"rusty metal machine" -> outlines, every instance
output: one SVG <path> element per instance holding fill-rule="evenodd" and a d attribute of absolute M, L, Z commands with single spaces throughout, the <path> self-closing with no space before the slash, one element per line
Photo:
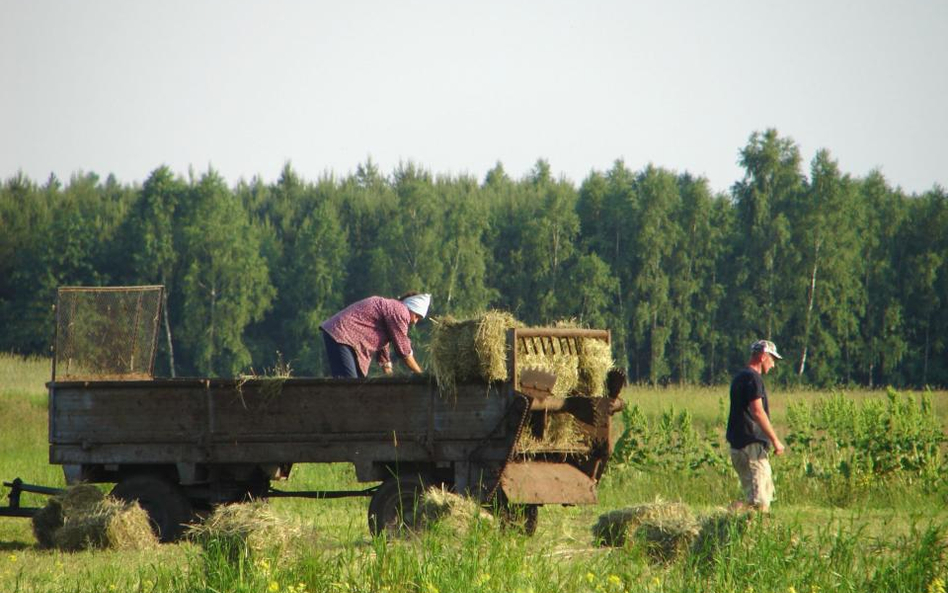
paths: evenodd
<path fill-rule="evenodd" d="M 611 373 L 608 397 L 552 396 L 553 375 L 517 366 L 517 341 L 543 341 L 551 348 L 571 348 L 581 339 L 610 340 L 608 331 L 577 329 L 512 329 L 508 335 L 508 381 L 461 383 L 453 395 L 445 397 L 427 376 L 356 379 L 290 378 L 154 378 L 153 365 L 161 287 L 135 287 L 109 295 L 89 289 L 68 289 L 60 293 L 57 345 L 49 391 L 50 462 L 62 465 L 68 482 L 114 482 L 113 496 L 139 501 L 149 513 L 163 541 L 177 538 L 195 511 L 250 497 L 299 496 L 317 498 L 369 495 L 368 526 L 374 533 L 412 523 L 414 502 L 426 486 L 440 485 L 525 518 L 525 530 L 534 529 L 540 504 L 587 504 L 596 502 L 596 487 L 611 453 L 610 416 L 618 407 L 624 376 Z M 273 483 L 288 476 L 295 463 L 351 462 L 359 481 L 378 484 L 356 491 L 287 492 L 273 488 Z M 520 445 L 525 434 L 541 435 L 550 415 L 567 415 L 582 437 L 578 446 L 526 449 Z M 118 322 L 134 329 L 121 333 L 109 329 Z"/>

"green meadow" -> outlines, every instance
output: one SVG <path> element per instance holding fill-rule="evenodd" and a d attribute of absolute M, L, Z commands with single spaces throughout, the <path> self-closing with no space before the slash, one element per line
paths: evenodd
<path fill-rule="evenodd" d="M 729 468 L 722 436 L 727 388 L 630 387 L 623 394 L 629 405 L 615 428 L 618 435 L 626 427 L 638 441 L 621 440 L 600 488 L 598 505 L 586 507 L 543 507 L 534 537 L 483 522 L 463 534 L 441 525 L 406 539 L 371 538 L 366 525 L 367 499 L 311 500 L 277 499 L 269 504 L 276 514 L 299 526 L 301 536 L 282 547 L 238 557 L 185 542 L 139 551 L 96 551 L 65 553 L 37 548 L 28 519 L 0 518 L 0 591 L 107 592 L 265 592 L 382 591 L 422 593 L 480 591 L 536 593 L 560 591 L 633 592 L 792 592 L 867 591 L 944 592 L 948 575 L 944 419 L 948 412 L 948 392 L 898 393 L 883 391 L 791 391 L 772 387 L 771 410 L 778 431 L 790 444 L 787 455 L 773 460 L 778 497 L 769 516 L 752 518 L 742 537 L 732 537 L 708 555 L 686 554 L 660 563 L 636 546 L 613 548 L 597 546 L 589 529 L 606 511 L 658 500 L 686 502 L 696 513 L 712 512 L 740 496 L 737 480 Z M 60 468 L 47 464 L 46 383 L 49 376 L 49 360 L 0 355 L 0 479 L 55 486 L 64 484 Z M 285 489 L 362 489 L 347 465 L 296 465 Z M 44 496 L 24 495 L 24 505 L 44 505 Z"/>

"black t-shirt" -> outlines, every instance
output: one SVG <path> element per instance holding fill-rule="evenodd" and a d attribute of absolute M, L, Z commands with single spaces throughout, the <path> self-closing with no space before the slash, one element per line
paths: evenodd
<path fill-rule="evenodd" d="M 754 399 L 762 399 L 763 408 L 769 418 L 769 409 L 767 395 L 761 374 L 750 368 L 745 368 L 735 375 L 730 388 L 730 408 L 727 426 L 726 437 L 732 448 L 740 449 L 754 442 L 760 442 L 769 448 L 771 444 L 768 438 L 764 434 L 760 426 L 753 418 L 750 412 L 750 405 Z"/>

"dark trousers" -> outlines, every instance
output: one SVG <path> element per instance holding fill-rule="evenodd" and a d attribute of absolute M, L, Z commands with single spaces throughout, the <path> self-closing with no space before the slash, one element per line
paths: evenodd
<path fill-rule="evenodd" d="M 327 357 L 329 364 L 332 377 L 347 378 L 359 378 L 364 376 L 359 369 L 354 350 L 350 346 L 338 343 L 326 331 L 322 331 Z"/>

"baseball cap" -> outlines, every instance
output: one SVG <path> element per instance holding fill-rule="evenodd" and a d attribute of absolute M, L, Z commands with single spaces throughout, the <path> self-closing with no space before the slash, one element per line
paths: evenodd
<path fill-rule="evenodd" d="M 750 346 L 751 353 L 758 353 L 762 352 L 767 353 L 778 359 L 783 359 L 783 357 L 778 353 L 775 345 L 772 341 L 766 340 L 758 340 Z"/>

